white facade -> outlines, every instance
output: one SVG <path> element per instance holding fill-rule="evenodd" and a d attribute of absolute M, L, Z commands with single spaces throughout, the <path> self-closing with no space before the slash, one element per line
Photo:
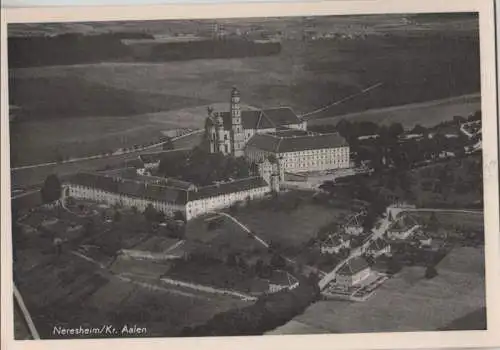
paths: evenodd
<path fill-rule="evenodd" d="M 360 283 L 368 277 L 370 276 L 371 271 L 372 270 L 368 267 L 364 269 L 355 274 L 351 275 L 346 275 L 338 274 L 336 278 L 336 283 L 340 286 L 346 288 L 347 288 L 351 287 Z"/>
<path fill-rule="evenodd" d="M 173 215 L 173 212 L 180 211 L 185 215 L 185 206 L 161 201 L 155 201 L 142 198 L 136 198 L 119 194 L 104 191 L 99 189 L 88 187 L 72 184 L 68 184 L 66 188 L 68 189 L 68 196 L 78 199 L 86 199 L 111 205 L 121 205 L 127 207 L 134 207 L 143 212 L 150 203 L 155 209 L 164 213 L 167 215 Z"/>
<path fill-rule="evenodd" d="M 350 167 L 350 155 L 348 146 L 341 147 L 322 149 L 304 150 L 292 152 L 274 153 L 252 147 L 247 147 L 245 154 L 250 161 L 257 162 L 262 161 L 267 158 L 272 154 L 281 159 L 284 172 L 295 173 L 332 170 L 335 169 L 344 169 Z"/>
<path fill-rule="evenodd" d="M 117 204 L 127 207 L 134 207 L 143 212 L 150 203 L 155 209 L 164 213 L 169 216 L 173 215 L 175 212 L 180 211 L 184 216 L 188 220 L 212 211 L 218 210 L 229 207 L 237 202 L 249 199 L 251 200 L 264 197 L 270 190 L 269 186 L 267 185 L 236 192 L 218 194 L 197 199 L 195 194 L 193 200 L 188 200 L 185 205 L 176 204 L 165 201 L 160 201 L 143 198 L 137 198 L 129 196 L 105 191 L 89 187 L 72 184 L 68 184 L 63 192 L 66 195 L 78 199 L 86 199 L 111 205 Z"/>
<path fill-rule="evenodd" d="M 187 220 L 208 213 L 208 212 L 218 210 L 229 207 L 237 202 L 249 199 L 251 200 L 264 197 L 269 191 L 269 185 L 240 192 L 229 193 L 217 196 L 189 201 L 186 205 L 186 216 Z"/>

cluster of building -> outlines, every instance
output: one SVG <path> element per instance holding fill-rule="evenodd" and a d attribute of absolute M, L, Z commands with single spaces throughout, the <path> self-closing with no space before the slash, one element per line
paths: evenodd
<path fill-rule="evenodd" d="M 168 179 L 151 176 L 151 170 L 159 166 L 161 153 L 141 155 L 139 161 L 143 165 L 129 175 L 123 172 L 91 173 L 79 173 L 66 180 L 64 193 L 68 196 L 113 204 L 118 204 L 143 210 L 149 205 L 169 215 L 175 212 L 181 212 L 187 220 L 217 210 L 228 207 L 240 201 L 260 198 L 272 191 L 279 191 L 286 174 L 321 171 L 348 168 L 350 164 L 348 143 L 339 134 L 318 134 L 307 131 L 307 123 L 297 116 L 292 109 L 283 107 L 263 110 L 241 111 L 239 90 L 232 88 L 229 112 L 215 112 L 209 108 L 205 130 L 209 144 L 209 152 L 244 158 L 258 164 L 259 176 L 252 177 L 200 187 L 178 179 Z"/>

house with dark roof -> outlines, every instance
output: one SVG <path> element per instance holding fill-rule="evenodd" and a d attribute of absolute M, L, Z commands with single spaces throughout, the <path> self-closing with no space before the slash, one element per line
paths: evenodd
<path fill-rule="evenodd" d="M 371 269 L 369 265 L 366 260 L 361 257 L 354 257 L 346 262 L 337 272 L 336 279 L 336 284 L 347 289 L 351 287 L 359 284 L 367 278 L 371 273 Z"/>
<path fill-rule="evenodd" d="M 292 290 L 299 286 L 299 280 L 286 271 L 282 270 L 274 270 L 268 280 L 269 286 L 268 293 L 275 293 L 285 289 Z"/>
<path fill-rule="evenodd" d="M 276 132 L 279 129 L 287 128 L 292 129 L 306 130 L 306 121 L 301 120 L 291 108 L 287 107 L 280 107 L 268 109 L 250 110 L 241 110 L 240 101 L 240 92 L 235 88 L 231 91 L 230 106 L 230 110 L 222 112 L 215 112 L 209 107 L 208 114 L 205 126 L 205 130 L 210 147 L 210 152 L 215 153 L 219 152 L 228 155 L 230 154 L 238 157 L 244 155 L 244 148 L 247 142 L 256 134 Z"/>
<path fill-rule="evenodd" d="M 187 220 L 214 211 L 229 207 L 235 203 L 245 200 L 264 197 L 270 190 L 268 183 L 260 177 L 252 177 L 223 182 L 208 186 L 198 187 L 182 182 L 166 179 L 162 182 L 151 182 L 149 177 L 137 176 L 132 178 L 120 177 L 115 174 L 78 173 L 65 180 L 63 193 L 64 197 L 70 197 L 82 199 L 88 199 L 112 205 L 116 204 L 128 207 L 135 207 L 143 212 L 149 204 L 157 210 L 170 216 L 179 210 Z"/>
<path fill-rule="evenodd" d="M 350 159 L 349 146 L 346 140 L 337 133 L 325 134 L 312 134 L 307 133 L 302 135 L 281 133 L 274 134 L 258 134 L 252 137 L 248 142 L 245 149 L 245 155 L 250 161 L 257 162 L 262 162 L 267 156 L 272 155 L 280 161 L 285 173 L 298 173 L 350 168 Z"/>
<path fill-rule="evenodd" d="M 390 254 L 391 250 L 391 248 L 390 244 L 383 239 L 379 238 L 371 242 L 368 246 L 366 250 L 366 254 L 376 258 L 382 255 L 386 255 Z"/>
<path fill-rule="evenodd" d="M 155 152 L 148 153 L 144 153 L 139 155 L 138 160 L 142 163 L 144 168 L 148 170 L 158 168 L 159 164 L 162 159 L 166 159 L 170 157 L 173 158 L 187 154 L 188 150 L 181 149 L 179 150 L 170 150 Z"/>

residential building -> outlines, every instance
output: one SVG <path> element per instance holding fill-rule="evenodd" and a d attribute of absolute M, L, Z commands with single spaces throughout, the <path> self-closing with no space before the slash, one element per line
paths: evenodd
<path fill-rule="evenodd" d="M 343 249 L 349 249 L 350 247 L 351 239 L 346 235 L 341 235 L 335 236 L 330 234 L 327 239 L 320 243 L 320 250 L 322 254 L 337 254 Z"/>
<path fill-rule="evenodd" d="M 385 240 L 381 239 L 376 239 L 368 246 L 366 250 L 366 254 L 376 258 L 383 255 L 389 255 L 391 252 L 391 247 Z"/>
<path fill-rule="evenodd" d="M 229 112 L 215 112 L 209 107 L 205 128 L 206 135 L 209 142 L 209 151 L 212 153 L 220 152 L 226 155 L 232 155 L 236 157 L 244 156 L 244 150 L 247 143 L 254 135 L 264 133 L 274 132 L 281 128 L 285 128 L 306 130 L 306 122 L 301 120 L 290 107 L 282 107 L 260 110 L 242 110 L 240 102 L 240 92 L 234 87 L 231 92 Z"/>
<path fill-rule="evenodd" d="M 411 237 L 418 232 L 421 228 L 421 226 L 415 223 L 413 224 L 401 224 L 397 222 L 387 230 L 387 238 L 393 240 L 405 240 Z"/>
<path fill-rule="evenodd" d="M 351 287 L 361 283 L 364 280 L 371 274 L 371 269 L 369 265 L 366 260 L 361 257 L 354 257 L 345 263 L 343 267 L 341 267 L 337 273 L 336 278 L 336 284 L 341 287 L 348 289 Z"/>
<path fill-rule="evenodd" d="M 269 288 L 268 293 L 275 293 L 285 289 L 292 290 L 299 286 L 299 282 L 296 278 L 286 271 L 280 270 L 276 270 L 278 271 L 273 271 L 272 275 L 269 279 Z"/>

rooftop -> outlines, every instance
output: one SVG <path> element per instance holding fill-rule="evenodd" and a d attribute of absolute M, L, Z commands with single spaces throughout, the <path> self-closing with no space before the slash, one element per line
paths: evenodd
<path fill-rule="evenodd" d="M 302 122 L 292 109 L 288 107 L 279 107 L 275 108 L 262 110 L 247 110 L 241 112 L 241 116 L 242 124 L 244 129 L 264 129 L 275 128 L 286 125 L 294 124 L 298 124 Z M 230 112 L 219 112 L 219 115 L 222 117 L 225 130 L 230 130 L 232 126 L 231 116 Z M 209 122 L 214 123 L 210 119 Z"/>
<path fill-rule="evenodd" d="M 347 262 L 338 272 L 339 275 L 350 276 L 354 275 L 368 268 L 369 268 L 367 261 L 360 257 L 355 257 Z"/>
<path fill-rule="evenodd" d="M 325 134 L 311 135 L 286 137 L 267 134 L 258 134 L 253 136 L 248 142 L 247 147 L 254 147 L 263 150 L 275 153 L 283 153 L 300 151 L 321 149 L 325 149 L 341 147 L 348 145 L 346 140 L 335 132 L 334 134 Z"/>
<path fill-rule="evenodd" d="M 165 179 L 167 184 L 154 184 L 146 182 L 143 176 L 132 179 L 108 176 L 100 174 L 86 173 L 79 173 L 69 178 L 67 182 L 76 185 L 99 189 L 107 192 L 114 193 L 136 198 L 144 198 L 181 205 L 185 204 L 189 201 L 219 196 L 268 186 L 264 179 L 260 177 L 251 177 L 223 183 L 197 188 L 179 188 L 182 181 L 171 179 Z M 168 186 L 176 181 L 177 188 Z"/>
<path fill-rule="evenodd" d="M 163 158 L 168 155 L 170 155 L 174 157 L 180 155 L 185 154 L 189 152 L 189 150 L 168 150 L 164 151 L 148 153 L 144 153 L 140 155 L 139 154 L 139 159 L 144 163 L 148 164 L 149 163 L 154 163 L 158 162 Z"/>

